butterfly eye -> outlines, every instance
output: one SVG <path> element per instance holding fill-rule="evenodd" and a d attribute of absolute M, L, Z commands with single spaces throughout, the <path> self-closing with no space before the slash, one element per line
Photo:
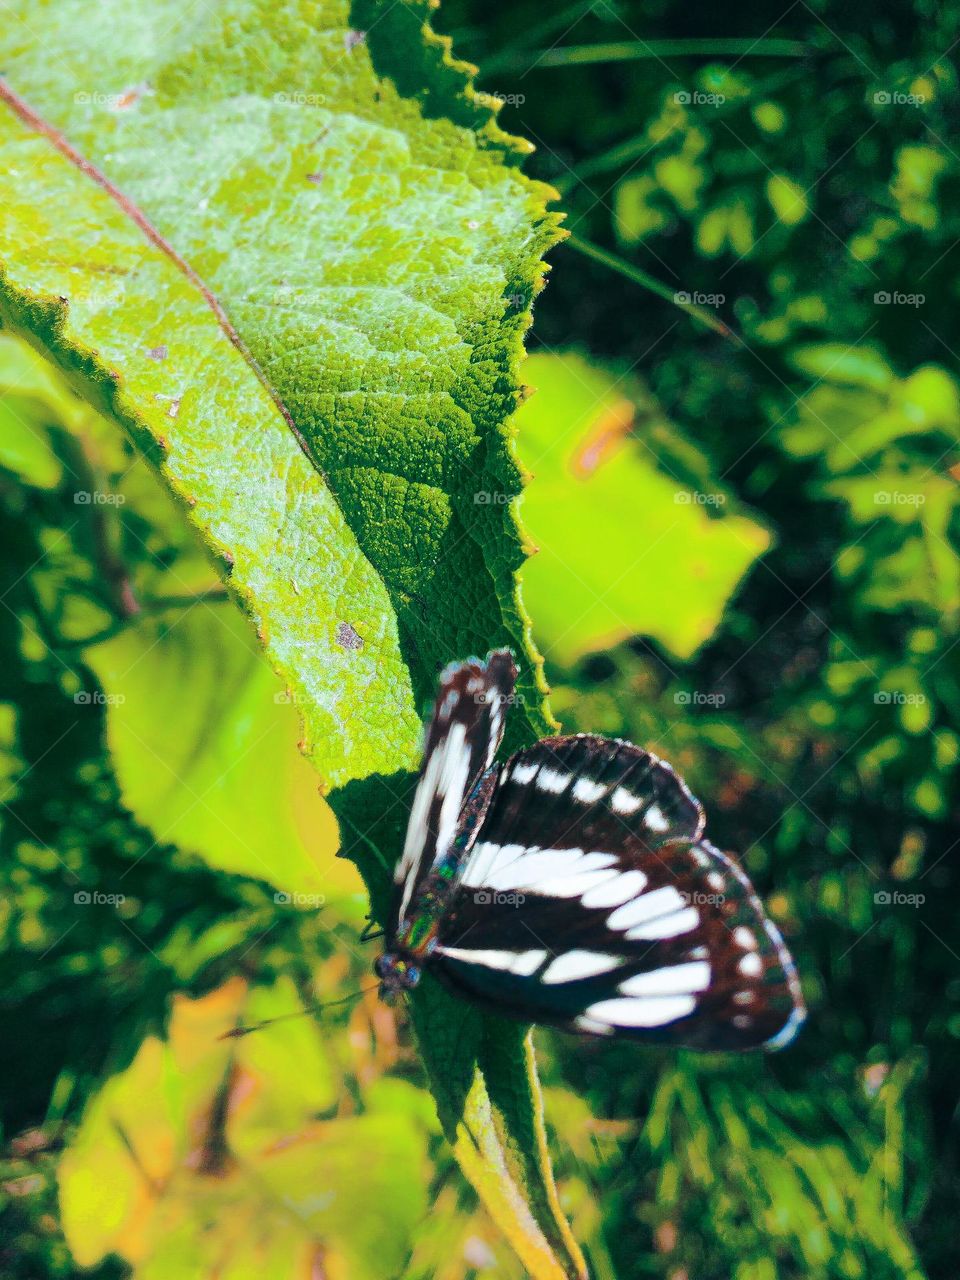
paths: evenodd
<path fill-rule="evenodd" d="M 373 968 L 376 975 L 381 979 L 386 977 L 393 967 L 393 958 L 388 954 L 381 954 L 374 963 Z"/>
<path fill-rule="evenodd" d="M 420 979 L 421 975 L 421 970 L 418 966 L 412 965 L 406 970 L 405 981 L 405 985 L 409 988 L 416 986 Z"/>

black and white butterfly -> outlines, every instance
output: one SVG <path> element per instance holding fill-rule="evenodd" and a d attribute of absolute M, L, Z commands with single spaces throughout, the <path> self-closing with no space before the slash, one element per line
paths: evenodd
<path fill-rule="evenodd" d="M 508 650 L 446 668 L 429 727 L 402 856 L 397 864 L 388 951 L 375 964 L 384 997 L 415 986 L 426 967 L 454 992 L 506 1014 L 583 1033 L 714 1050 L 777 1049 L 791 1042 L 806 1015 L 796 971 L 786 946 L 738 864 L 704 840 L 702 807 L 667 763 L 625 741 L 584 734 L 544 739 L 500 765 L 494 762 L 517 672 Z"/>

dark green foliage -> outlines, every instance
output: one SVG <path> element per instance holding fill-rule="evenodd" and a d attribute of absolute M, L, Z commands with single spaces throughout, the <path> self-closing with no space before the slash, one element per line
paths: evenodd
<path fill-rule="evenodd" d="M 706 804 L 714 840 L 739 851 L 792 939 L 813 1011 L 801 1043 L 746 1087 L 760 1130 L 787 1156 L 827 1134 L 848 1159 L 864 1141 L 904 1171 L 890 1191 L 934 1277 L 954 1274 L 957 1171 L 956 1081 L 960 1067 L 960 978 L 956 948 L 957 734 L 960 705 L 956 483 L 959 421 L 955 380 L 960 168 L 954 146 L 960 99 L 951 48 L 960 14 L 956 5 L 762 6 L 735 16 L 711 6 L 578 5 L 549 16 L 533 2 L 494 11 L 454 0 L 443 11 L 460 51 L 481 64 L 480 85 L 524 100 L 502 120 L 539 143 L 530 171 L 562 188 L 569 229 L 648 271 L 670 291 L 725 296 L 716 312 L 739 337 L 725 340 L 567 247 L 556 253 L 552 285 L 537 307 L 535 338 L 549 348 L 575 345 L 644 374 L 673 423 L 708 454 L 716 476 L 773 528 L 778 542 L 749 578 L 715 639 L 689 664 L 640 642 L 566 673 L 548 668 L 564 727 L 623 734 L 674 759 Z M 822 1262 L 778 1250 L 761 1263 L 762 1199 L 777 1183 L 760 1177 L 739 1191 L 740 1222 L 733 1222 L 727 1172 L 717 1174 L 722 1190 L 697 1185 L 695 1162 L 676 1141 L 664 1154 L 681 1194 L 653 1196 L 655 1164 L 633 1152 L 599 1185 L 617 1275 L 657 1273 L 648 1226 L 669 1217 L 676 1230 L 655 1234 L 656 1249 L 693 1276 L 868 1275 L 910 1275 L 909 1255 L 890 1247 L 834 1247 Z M 638 1070 L 626 1052 L 562 1055 L 568 1074 L 602 1115 L 643 1115 L 677 1068 Z M 677 1079 L 707 1101 L 700 1113 L 713 1160 L 734 1160 L 710 1069 L 687 1064 Z M 615 42 L 622 58 L 646 41 L 660 56 L 571 66 L 563 48 Z M 691 55 L 657 42 L 742 35 L 736 56 Z M 772 57 L 762 35 L 803 45 L 804 57 Z M 891 1133 L 891 1100 L 889 1080 L 902 1097 L 901 1136 Z M 720 1073 L 740 1090 L 751 1073 L 740 1063 Z"/>

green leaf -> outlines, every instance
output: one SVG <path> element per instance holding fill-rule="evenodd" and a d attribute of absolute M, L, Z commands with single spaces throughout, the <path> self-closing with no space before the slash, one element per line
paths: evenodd
<path fill-rule="evenodd" d="M 781 223 L 792 226 L 804 221 L 810 211 L 805 192 L 795 181 L 783 174 L 773 174 L 767 179 L 766 188 L 767 197 L 775 214 Z"/>
<path fill-rule="evenodd" d="M 663 416 L 653 402 L 637 403 L 633 385 L 571 354 L 561 356 L 533 355 L 523 372 L 536 391 L 518 414 L 521 456 L 536 478 L 524 494 L 524 524 L 539 552 L 523 569 L 524 598 L 538 621 L 538 638 L 551 658 L 568 664 L 584 653 L 640 632 L 654 637 L 680 657 L 688 657 L 714 632 L 728 599 L 753 562 L 770 545 L 768 532 L 740 514 L 725 514 L 728 496 L 713 483 L 707 493 L 660 471 L 658 463 L 679 470 L 662 443 Z"/>
<path fill-rule="evenodd" d="M 317 775 L 297 751 L 297 712 L 256 650 L 245 618 L 227 604 L 198 604 L 187 608 L 184 617 L 144 617 L 84 654 L 107 695 L 108 744 L 126 802 L 137 818 L 151 827 L 159 842 L 172 842 L 201 854 L 209 864 L 233 873 L 265 879 L 292 900 L 337 898 L 339 864 L 332 861 L 338 843 L 336 823 L 329 808 L 317 794 Z"/>
<path fill-rule="evenodd" d="M 62 478 L 63 468 L 46 434 L 36 421 L 50 413 L 58 417 L 67 398 L 56 386 L 56 380 L 35 353 L 10 335 L 0 334 L 0 466 L 12 472 L 28 485 L 44 489 L 55 489 Z"/>
<path fill-rule="evenodd" d="M 184 503 L 261 630 L 274 666 L 304 698 L 306 749 L 331 783 L 387 765 L 412 763 L 417 721 L 385 587 L 362 554 L 342 514 L 271 399 L 185 273 L 127 217 L 127 213 L 10 110 L 0 117 L 0 143 L 6 160 L 21 172 L 0 213 L 0 313 L 5 323 L 39 344 L 95 403 L 128 428 L 155 459 L 162 450 L 165 478 Z M 362 650 L 345 650 L 336 639 L 338 621 L 349 621 L 367 640 Z M 168 330 L 167 358 L 152 359 L 150 332 L 160 316 Z M 395 732 L 374 736 L 367 712 L 372 705 Z M 69 261 L 51 260 L 44 250 L 54 239 L 65 246 Z M 111 305 L 123 298 L 127 328 L 120 331 Z"/>
<path fill-rule="evenodd" d="M 130 198 L 213 292 L 289 415 L 336 497 L 361 550 L 386 585 L 418 704 L 433 695 L 437 664 L 508 642 L 522 655 L 528 643 L 515 592 L 522 547 L 506 505 L 478 512 L 472 497 L 478 488 L 516 496 L 521 482 L 503 421 L 517 400 L 516 373 L 532 295 L 541 286 L 541 253 L 557 239 L 556 218 L 543 210 L 549 189 L 522 179 L 515 167 L 518 147 L 498 131 L 435 36 L 424 40 L 425 3 L 361 3 L 349 14 L 344 0 L 192 8 L 177 0 L 151 6 L 149 23 L 138 5 L 109 0 L 92 11 L 79 0 L 61 0 L 45 14 L 43 40 L 38 39 L 31 4 L 9 14 L 0 46 L 6 80 Z M 146 348 L 169 347 L 158 392 L 189 398 L 197 373 L 160 308 L 140 327 Z M 520 662 L 527 733 L 547 727 L 533 663 Z M 121 298 L 123 281 L 99 289 L 104 308 Z"/>
<path fill-rule="evenodd" d="M 336 1081 L 316 1027 L 291 1020 L 239 1041 L 220 1038 L 239 1022 L 296 1011 L 300 1003 L 291 981 L 248 993 L 244 981 L 236 979 L 200 1000 L 175 999 L 167 1041 L 148 1037 L 127 1069 L 107 1082 L 85 1112 L 81 1126 L 60 1164 L 59 1178 L 64 1229 L 77 1261 L 89 1267 L 113 1250 L 134 1265 L 138 1280 L 159 1280 L 176 1275 L 242 1280 L 264 1274 L 308 1279 L 319 1271 L 374 1280 L 402 1269 L 408 1235 L 427 1209 L 424 1186 L 425 1130 L 408 1113 L 315 1118 L 336 1103 Z"/>
<path fill-rule="evenodd" d="M 441 41 L 422 29 L 426 5 L 358 5 L 349 23 L 345 5 L 247 6 L 197 11 L 171 3 L 143 12 L 114 1 L 92 11 L 65 0 L 48 13 L 41 46 L 26 6 L 0 39 L 9 82 L 124 190 L 95 190 L 67 143 L 38 136 L 39 122 L 7 92 L 0 147 L 19 180 L 0 216 L 0 316 L 68 371 L 86 396 L 122 423 L 156 461 L 221 563 L 302 713 L 304 747 L 335 793 L 331 802 L 381 915 L 420 731 L 419 715 L 441 663 L 506 642 L 518 653 L 524 697 L 510 726 L 513 743 L 528 740 L 550 724 L 516 589 L 522 548 L 509 501 L 477 507 L 476 491 L 515 497 L 521 482 L 505 420 L 518 398 L 516 374 L 532 296 L 542 283 L 541 253 L 557 236 L 555 219 L 543 211 L 548 190 L 525 181 L 514 168 L 523 147 L 502 136 Z M 584 1265 L 557 1210 L 530 1058 L 521 1028 L 505 1029 L 428 986 L 415 1010 L 443 1123 L 465 1168 L 534 1276 L 581 1275 Z M 425 1011 L 444 1032 L 425 1043 Z M 255 381 L 241 355 L 247 350 L 265 382 Z M 54 239 L 62 248 L 55 262 L 43 251 Z"/>

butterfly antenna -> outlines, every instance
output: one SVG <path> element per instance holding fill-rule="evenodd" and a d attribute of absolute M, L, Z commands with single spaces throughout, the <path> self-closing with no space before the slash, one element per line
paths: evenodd
<path fill-rule="evenodd" d="M 374 984 L 335 1000 L 306 1006 L 298 1011 L 269 1018 L 248 1026 L 242 1025 L 220 1035 L 218 1039 L 223 1040 L 234 1038 L 240 1038 L 274 1024 L 302 1017 L 351 1002 L 358 999 L 369 992 L 377 989 L 378 984 Z"/>

